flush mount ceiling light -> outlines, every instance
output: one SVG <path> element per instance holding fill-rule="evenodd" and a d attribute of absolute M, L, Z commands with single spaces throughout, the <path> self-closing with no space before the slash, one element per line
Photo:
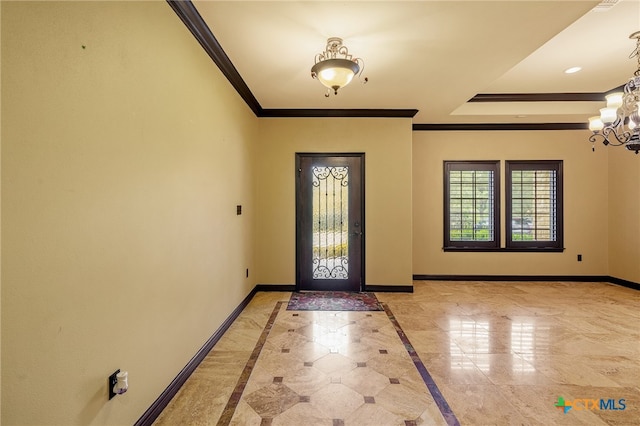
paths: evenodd
<path fill-rule="evenodd" d="M 636 49 L 629 55 L 629 59 L 638 57 L 638 65 L 633 77 L 626 83 L 622 92 L 612 93 L 606 96 L 607 104 L 605 108 L 600 109 L 600 116 L 589 117 L 589 130 L 593 131 L 589 139 L 592 144 L 592 149 L 595 150 L 595 141 L 601 138 L 604 145 L 623 146 L 637 154 L 640 152 L 640 117 L 639 113 L 640 93 L 640 30 L 628 36 L 636 41 Z"/>
<path fill-rule="evenodd" d="M 342 39 L 337 37 L 328 38 L 325 51 L 316 55 L 315 59 L 315 63 L 311 69 L 311 74 L 312 78 L 317 78 L 322 84 L 328 88 L 327 92 L 324 96 L 329 97 L 332 90 L 336 96 L 339 89 L 349 84 L 355 75 L 361 75 L 364 68 L 364 61 L 360 58 L 354 58 L 349 53 L 347 47 L 343 45 Z M 369 80 L 365 77 L 362 81 L 365 83 Z"/>

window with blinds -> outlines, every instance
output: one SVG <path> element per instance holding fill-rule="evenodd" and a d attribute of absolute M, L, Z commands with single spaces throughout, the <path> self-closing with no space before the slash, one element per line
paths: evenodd
<path fill-rule="evenodd" d="M 444 217 L 444 248 L 464 248 L 477 249 L 498 248 L 500 243 L 499 230 L 499 161 L 468 161 L 464 162 L 444 161 L 444 204 L 445 208 Z"/>
<path fill-rule="evenodd" d="M 506 197 L 507 201 L 506 218 L 506 248 L 563 248 L 563 208 L 562 185 L 562 160 L 556 161 L 506 161 Z"/>

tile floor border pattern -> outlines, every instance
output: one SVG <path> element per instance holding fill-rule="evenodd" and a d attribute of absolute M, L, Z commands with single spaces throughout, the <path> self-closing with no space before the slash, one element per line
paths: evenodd
<path fill-rule="evenodd" d="M 438 388 L 435 382 L 422 361 L 397 320 L 392 312 L 386 303 L 380 303 L 390 321 L 393 325 L 400 339 L 404 345 L 423 380 L 440 411 L 443 417 L 449 426 L 460 426 L 459 422 L 446 400 Z"/>
<path fill-rule="evenodd" d="M 441 414 L 448 426 L 459 426 L 461 425 L 423 363 L 391 310 L 386 303 L 379 303 L 394 328 L 433 399 Z M 253 350 L 248 362 L 247 362 L 229 399 L 217 423 L 217 426 L 228 426 L 230 423 L 239 404 L 252 372 L 283 304 L 288 303 L 284 301 L 279 301 L 276 304 Z"/>
<path fill-rule="evenodd" d="M 228 426 L 241 399 L 244 390 L 251 374 L 269 334 L 282 305 L 287 302 L 279 301 L 276 304 L 256 344 L 248 361 L 245 366 L 231 395 L 217 423 L 217 426 Z"/>

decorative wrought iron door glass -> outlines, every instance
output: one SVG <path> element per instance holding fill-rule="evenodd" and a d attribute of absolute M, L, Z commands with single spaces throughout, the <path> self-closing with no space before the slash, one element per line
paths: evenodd
<path fill-rule="evenodd" d="M 330 166 L 313 166 L 312 171 L 313 229 L 313 242 L 312 275 L 313 279 L 349 279 L 349 255 L 348 214 L 349 168 L 345 166 L 334 167 Z"/>

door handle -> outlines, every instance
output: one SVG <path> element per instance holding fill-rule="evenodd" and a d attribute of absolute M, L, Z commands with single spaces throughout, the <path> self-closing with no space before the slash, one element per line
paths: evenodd
<path fill-rule="evenodd" d="M 361 236 L 364 234 L 360 231 L 355 231 L 357 232 L 354 232 L 350 235 L 355 236 Z"/>

